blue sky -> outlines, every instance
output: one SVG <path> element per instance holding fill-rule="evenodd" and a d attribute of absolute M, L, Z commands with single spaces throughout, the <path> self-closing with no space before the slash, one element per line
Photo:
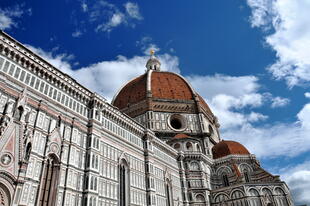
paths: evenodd
<path fill-rule="evenodd" d="M 25 1 L 5 0 L 0 2 L 0 28 L 8 33 L 63 71 L 69 74 L 87 87 L 110 100 L 120 86 L 130 79 L 144 72 L 149 49 L 154 48 L 158 57 L 161 61 L 163 69 L 180 73 L 188 79 L 194 87 L 205 99 L 219 118 L 223 139 L 234 139 L 246 145 L 249 150 L 256 154 L 265 168 L 275 174 L 280 174 L 289 185 L 294 195 L 296 203 L 310 203 L 310 160 L 309 156 L 310 146 L 310 106 L 309 102 L 310 60 L 310 21 L 308 17 L 310 6 L 309 0 L 296 1 L 292 0 L 198 0 L 192 1 L 180 0 L 162 1 L 93 1 L 81 0 L 49 1 Z"/>

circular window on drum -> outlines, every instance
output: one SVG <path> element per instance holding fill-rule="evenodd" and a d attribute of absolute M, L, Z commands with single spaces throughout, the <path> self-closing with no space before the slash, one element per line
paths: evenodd
<path fill-rule="evenodd" d="M 179 114 L 172 114 L 169 118 L 169 122 L 168 120 L 169 125 L 173 130 L 177 131 L 181 131 L 185 130 L 187 126 L 185 117 L 183 115 Z"/>

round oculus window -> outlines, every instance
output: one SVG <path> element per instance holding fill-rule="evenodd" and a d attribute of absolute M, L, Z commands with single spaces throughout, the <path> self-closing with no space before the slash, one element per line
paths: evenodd
<path fill-rule="evenodd" d="M 186 121 L 184 116 L 179 114 L 174 114 L 170 116 L 169 121 L 169 126 L 174 130 L 181 131 L 185 129 L 186 127 Z"/>

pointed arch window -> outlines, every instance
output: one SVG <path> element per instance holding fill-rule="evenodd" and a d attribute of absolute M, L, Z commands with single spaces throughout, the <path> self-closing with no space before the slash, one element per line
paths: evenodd
<path fill-rule="evenodd" d="M 15 116 L 14 114 L 16 120 L 21 121 L 22 116 L 24 112 L 24 110 L 23 106 L 19 106 L 15 112 Z"/>
<path fill-rule="evenodd" d="M 229 185 L 229 180 L 227 174 L 223 174 L 222 177 L 224 187 L 228 187 Z"/>
<path fill-rule="evenodd" d="M 50 204 L 50 202 L 55 202 L 56 200 L 57 188 L 59 176 L 59 168 L 60 170 L 59 163 L 59 159 L 54 155 L 50 155 L 47 160 L 44 166 L 40 188 L 40 194 L 39 205 L 46 206 Z"/>
<path fill-rule="evenodd" d="M 280 188 L 276 188 L 275 191 L 275 202 L 278 204 L 276 205 L 287 206 L 289 205 L 284 191 Z"/>
<path fill-rule="evenodd" d="M 249 183 L 250 182 L 250 178 L 249 174 L 247 170 L 244 170 L 243 172 L 246 184 L 247 183 Z"/>
<path fill-rule="evenodd" d="M 125 206 L 129 205 L 129 195 L 130 197 L 129 186 L 130 183 L 129 178 L 129 167 L 127 161 L 124 159 L 122 159 L 119 165 L 119 194 L 120 200 L 119 198 L 120 204 L 120 206 Z"/>
<path fill-rule="evenodd" d="M 25 160 L 28 161 L 29 161 L 30 156 L 31 152 L 31 147 L 32 149 L 31 143 L 28 143 L 26 147 L 25 154 Z"/>
<path fill-rule="evenodd" d="M 254 190 L 253 188 L 249 190 L 249 196 L 250 194 L 249 202 L 249 206 L 262 206 L 262 204 L 260 198 L 259 192 L 255 189 Z"/>
<path fill-rule="evenodd" d="M 166 196 L 167 206 L 173 206 L 173 199 L 172 188 L 171 181 L 167 179 L 166 180 L 165 186 L 165 190 Z"/>

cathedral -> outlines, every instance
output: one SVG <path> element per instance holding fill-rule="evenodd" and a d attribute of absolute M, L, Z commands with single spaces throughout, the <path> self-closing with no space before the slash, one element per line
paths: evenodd
<path fill-rule="evenodd" d="M 146 66 L 145 73 L 128 82 L 116 94 L 111 104 L 105 98 L 89 90 L 78 82 L 49 63 L 4 32 L 0 32 L 0 206 L 169 206 L 294 206 L 288 186 L 278 177 L 263 169 L 254 155 L 238 142 L 223 140 L 219 132 L 220 122 L 204 100 L 192 87 L 188 81 L 178 74 L 161 70 L 161 64 L 152 51 Z"/>

